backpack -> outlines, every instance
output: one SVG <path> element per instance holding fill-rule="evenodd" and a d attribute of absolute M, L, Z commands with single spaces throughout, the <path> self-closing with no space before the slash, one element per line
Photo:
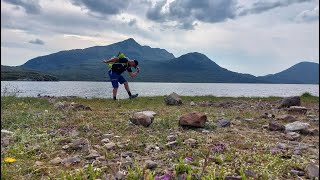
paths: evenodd
<path fill-rule="evenodd" d="M 110 62 L 108 63 L 107 64 L 109 69 L 111 70 L 114 63 L 115 65 L 116 63 L 119 64 L 126 65 L 129 63 L 122 63 L 114 62 Z M 123 58 L 127 58 L 124 54 L 124 53 L 119 52 L 118 55 L 113 57 L 113 58 L 117 57 L 119 59 Z"/>

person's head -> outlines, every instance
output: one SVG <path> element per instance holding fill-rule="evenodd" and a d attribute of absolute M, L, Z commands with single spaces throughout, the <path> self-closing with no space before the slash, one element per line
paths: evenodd
<path fill-rule="evenodd" d="M 131 66 L 129 67 L 135 67 L 135 69 L 138 65 L 139 64 L 137 60 L 130 60 L 128 64 Z"/>

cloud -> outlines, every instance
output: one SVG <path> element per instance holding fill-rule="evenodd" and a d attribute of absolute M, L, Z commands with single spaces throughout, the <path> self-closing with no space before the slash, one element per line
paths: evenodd
<path fill-rule="evenodd" d="M 303 11 L 296 16 L 295 20 L 298 22 L 310 22 L 319 20 L 319 6 L 315 7 L 315 8 L 311 10 L 307 10 Z"/>
<path fill-rule="evenodd" d="M 38 0 L 2 0 L 5 2 L 16 6 L 25 9 L 26 13 L 31 14 L 39 14 L 41 11 L 41 6 L 39 4 Z"/>
<path fill-rule="evenodd" d="M 230 19 L 235 19 L 239 17 L 248 15 L 253 14 L 258 14 L 280 7 L 286 7 L 293 4 L 299 3 L 310 2 L 314 0 L 279 0 L 275 1 L 265 0 L 261 0 L 257 1 L 250 5 L 248 3 L 242 4 L 239 3 L 239 0 L 203 0 L 199 1 L 185 0 L 176 0 L 172 1 L 166 0 L 162 0 L 157 2 L 153 6 L 149 6 L 148 11 L 147 9 L 146 17 L 150 20 L 157 22 L 174 24 L 173 26 L 182 29 L 189 30 L 193 30 L 197 22 L 213 23 L 217 23 L 226 21 Z"/>
<path fill-rule="evenodd" d="M 109 1 L 103 0 L 71 0 L 72 4 L 88 10 L 89 12 L 94 14 L 96 13 L 100 15 L 114 15 L 119 14 L 127 8 L 129 4 L 129 0 L 107 0 Z"/>
<path fill-rule="evenodd" d="M 236 0 L 204 0 L 200 1 L 184 0 L 176 0 L 169 3 L 165 0 L 158 2 L 153 6 L 148 9 L 146 16 L 149 19 L 158 22 L 167 22 L 172 21 L 177 23 L 175 26 L 181 29 L 192 30 L 197 23 L 195 21 L 207 22 L 211 23 L 222 22 L 235 17 L 235 13 L 237 2 Z"/>
<path fill-rule="evenodd" d="M 39 39 L 34 39 L 36 40 L 30 40 L 29 43 L 39 45 L 44 45 L 45 43 L 45 42 Z"/>
<path fill-rule="evenodd" d="M 286 7 L 288 6 L 297 3 L 310 2 L 313 0 L 283 0 L 273 1 L 267 0 L 269 1 L 258 1 L 254 3 L 253 4 L 251 7 L 242 7 L 238 13 L 239 16 L 242 16 L 250 14 L 257 14 L 262 13 L 275 8 L 282 7 Z"/>

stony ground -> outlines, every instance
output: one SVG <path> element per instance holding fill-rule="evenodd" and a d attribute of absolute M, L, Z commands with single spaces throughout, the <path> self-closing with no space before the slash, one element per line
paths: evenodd
<path fill-rule="evenodd" d="M 235 98 L 204 96 L 200 97 L 181 97 L 183 104 L 178 106 L 170 106 L 165 104 L 164 97 L 143 97 L 131 100 L 90 99 L 59 97 L 61 98 L 47 97 L 31 98 L 1 97 L 1 179 L 306 179 L 310 177 L 318 176 L 319 164 L 319 97 L 306 95 L 301 97 L 301 106 L 306 107 L 307 112 L 292 113 L 286 108 L 277 109 L 282 99 L 275 97 L 263 98 Z M 188 128 L 179 126 L 179 118 L 183 115 L 192 112 L 198 112 L 206 114 L 207 120 L 204 128 Z M 132 124 L 129 119 L 138 111 L 152 111 L 156 113 L 151 125 L 147 127 Z M 298 121 L 303 128 L 287 133 L 288 124 Z"/>

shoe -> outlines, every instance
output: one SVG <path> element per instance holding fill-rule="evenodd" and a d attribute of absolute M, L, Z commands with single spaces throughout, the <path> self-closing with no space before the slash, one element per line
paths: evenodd
<path fill-rule="evenodd" d="M 132 95 L 128 98 L 131 99 L 138 97 L 138 94 L 134 94 L 136 95 Z"/>

